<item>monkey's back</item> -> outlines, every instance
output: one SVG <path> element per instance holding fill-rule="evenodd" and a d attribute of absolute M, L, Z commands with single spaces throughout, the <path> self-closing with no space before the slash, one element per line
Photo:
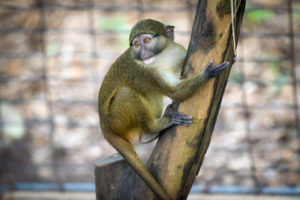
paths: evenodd
<path fill-rule="evenodd" d="M 127 50 L 114 62 L 110 68 L 105 76 L 105 77 L 100 88 L 98 99 L 98 106 L 100 117 L 105 115 L 108 111 L 107 110 L 109 107 L 108 103 L 110 102 L 114 95 L 117 89 L 122 85 L 126 84 L 128 81 L 130 77 L 129 76 L 131 69 L 130 69 L 132 64 L 134 64 L 129 58 L 129 53 L 131 53 Z"/>
<path fill-rule="evenodd" d="M 112 64 L 104 79 L 99 92 L 98 103 L 98 107 L 101 127 L 105 126 L 118 127 L 114 124 L 119 120 L 122 123 L 128 122 L 128 126 L 136 124 L 135 116 L 141 116 L 145 110 L 147 110 L 148 105 L 153 107 L 155 109 L 148 109 L 151 115 L 157 116 L 161 115 L 162 103 L 162 96 L 159 92 L 155 92 L 154 85 L 149 76 L 145 70 L 141 70 L 141 66 L 140 66 L 132 60 L 129 48 Z M 123 96 L 119 97 L 122 92 Z M 112 112 L 112 107 L 114 108 Z M 116 112 L 116 107 L 118 108 Z M 150 91 L 154 90 L 154 92 Z"/>

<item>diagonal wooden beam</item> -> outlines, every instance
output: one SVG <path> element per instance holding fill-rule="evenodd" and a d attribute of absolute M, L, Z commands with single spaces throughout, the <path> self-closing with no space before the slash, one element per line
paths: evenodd
<path fill-rule="evenodd" d="M 218 77 L 210 80 L 195 94 L 190 98 L 183 102 L 179 103 L 174 103 L 173 107 L 186 114 L 193 116 L 193 124 L 188 127 L 184 127 L 178 126 L 167 130 L 159 139 L 147 164 L 149 169 L 166 190 L 173 199 L 186 199 L 188 195 L 194 180 L 201 166 L 210 141 L 231 67 L 230 67 Z M 195 17 L 189 46 L 185 62 L 182 73 L 182 77 L 191 77 L 201 72 L 210 60 L 215 64 L 225 61 L 230 61 L 231 66 L 233 63 L 234 52 L 232 39 L 231 18 L 230 0 L 199 0 Z M 125 200 L 140 199 L 157 199 L 154 195 L 143 182 L 127 164 L 126 162 L 118 157 L 113 157 L 108 160 L 99 161 L 95 169 L 96 181 L 96 191 L 98 200 L 119 199 Z M 236 0 L 236 24 L 235 28 L 236 42 L 237 43 L 244 12 L 246 0 Z"/>

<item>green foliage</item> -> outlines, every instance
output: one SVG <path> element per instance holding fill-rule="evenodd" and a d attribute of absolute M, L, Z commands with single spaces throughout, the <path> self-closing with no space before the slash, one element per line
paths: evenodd
<path fill-rule="evenodd" d="M 274 84 L 274 88 L 273 95 L 275 96 L 279 94 L 285 84 L 287 83 L 288 79 L 288 75 L 286 73 L 282 72 L 282 66 L 280 60 L 273 62 L 268 65 L 269 67 L 276 77 L 275 83 Z"/>
<path fill-rule="evenodd" d="M 129 35 L 121 35 L 118 40 L 118 45 L 122 47 L 129 47 L 128 36 Z"/>
<path fill-rule="evenodd" d="M 252 7 L 251 3 L 247 3 L 246 6 L 245 18 L 247 22 L 251 25 L 257 25 L 257 24 L 269 19 L 272 17 L 273 17 L 274 13 L 269 10 L 263 9 L 252 9 Z"/>
<path fill-rule="evenodd" d="M 288 79 L 288 75 L 283 73 L 282 73 L 278 75 L 274 85 L 274 94 L 275 96 L 279 94 L 285 84 L 287 83 Z"/>
<path fill-rule="evenodd" d="M 294 13 L 295 18 L 296 16 L 296 19 L 300 20 L 300 11 L 297 11 L 295 12 Z M 298 9 L 300 10 L 300 8 Z"/>
<path fill-rule="evenodd" d="M 97 28 L 100 30 L 105 31 L 113 31 L 121 33 L 126 32 L 126 33 L 128 32 L 129 34 L 130 27 L 126 20 L 125 20 L 123 16 L 115 16 L 113 17 L 103 17 L 100 19 L 99 19 Z M 128 34 L 119 34 L 119 38 L 116 40 L 116 44 L 122 47 L 128 47 L 129 45 L 128 38 Z"/>
<path fill-rule="evenodd" d="M 231 81 L 234 83 L 240 83 L 242 80 L 242 74 L 240 72 L 236 71 L 232 71 L 230 74 L 229 79 Z"/>
<path fill-rule="evenodd" d="M 254 25 L 263 21 L 270 19 L 274 15 L 271 11 L 263 9 L 257 9 L 259 10 L 255 10 L 247 11 L 245 14 L 246 20 L 250 23 Z"/>
<path fill-rule="evenodd" d="M 281 67 L 280 61 L 278 60 L 279 61 L 275 61 L 271 63 L 268 65 L 269 67 L 272 71 L 273 72 L 277 74 L 280 73 Z"/>
<path fill-rule="evenodd" d="M 58 54 L 60 49 L 60 45 L 57 43 L 50 43 L 48 44 L 47 45 L 45 51 L 47 56 L 56 56 Z"/>
<path fill-rule="evenodd" d="M 24 119 L 21 112 L 20 112 L 19 108 L 12 104 L 1 102 L 0 105 L 0 111 L 6 114 L 2 115 L 2 124 L 3 122 L 2 129 L 2 141 L 0 144 L 0 146 L 13 143 L 15 141 L 17 141 L 24 137 L 26 133 L 26 127 L 24 123 Z"/>
<path fill-rule="evenodd" d="M 98 28 L 105 31 L 123 31 L 128 29 L 128 24 L 125 19 L 121 16 L 115 16 L 113 17 L 104 17 L 99 20 L 98 24 Z"/>
<path fill-rule="evenodd" d="M 299 13 L 300 11 L 299 12 L 300 7 L 300 2 L 293 2 L 293 6 L 294 10 L 298 10 Z"/>

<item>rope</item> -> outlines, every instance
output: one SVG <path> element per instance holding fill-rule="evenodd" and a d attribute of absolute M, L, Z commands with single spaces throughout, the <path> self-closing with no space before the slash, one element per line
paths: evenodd
<path fill-rule="evenodd" d="M 233 43 L 233 48 L 235 58 L 236 56 L 236 44 L 235 29 L 235 10 L 236 0 L 230 0 L 231 4 L 231 18 L 232 24 L 231 22 L 232 27 L 232 31 Z"/>

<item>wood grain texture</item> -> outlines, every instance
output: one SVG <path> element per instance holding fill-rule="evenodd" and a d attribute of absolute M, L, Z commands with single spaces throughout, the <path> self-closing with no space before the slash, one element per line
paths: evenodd
<path fill-rule="evenodd" d="M 177 126 L 167 130 L 159 139 L 147 163 L 148 168 L 173 199 L 186 199 L 195 178 L 200 168 L 209 144 L 217 117 L 223 95 L 230 71 L 230 67 L 218 77 L 210 80 L 198 91 L 190 98 L 180 103 L 174 103 L 173 108 L 177 109 L 185 114 L 193 116 L 193 124 L 188 127 Z M 230 7 L 230 1 L 226 0 L 199 0 L 193 26 L 192 33 L 186 59 L 182 73 L 182 77 L 192 77 L 201 72 L 210 60 L 215 64 L 225 61 L 233 61 L 233 55 Z M 147 199 L 145 200 L 157 199 L 154 195 L 127 164 L 125 161 L 118 161 L 107 164 L 100 164 L 95 168 L 96 177 L 97 199 Z M 236 39 L 238 38 L 244 12 L 246 0 L 237 0 L 236 29 Z M 105 194 L 107 198 L 99 198 Z"/>
<path fill-rule="evenodd" d="M 177 126 L 166 132 L 159 140 L 148 162 L 152 173 L 156 175 L 164 187 L 173 199 L 185 199 L 200 168 L 209 144 L 227 81 L 230 70 L 229 68 L 217 78 L 210 80 L 198 91 L 190 98 L 179 104 L 178 110 L 189 115 L 193 116 L 193 124 L 188 127 Z M 223 61 L 233 61 L 233 54 L 230 10 L 228 10 L 228 5 L 230 8 L 230 1 L 223 1 L 199 1 L 193 27 L 192 34 L 182 75 L 185 77 L 192 77 L 201 72 L 211 59 L 215 65 Z M 236 29 L 236 33 L 239 33 L 245 5 L 245 1 L 237 1 L 239 6 L 237 16 Z"/>
<path fill-rule="evenodd" d="M 155 196 L 152 192 L 126 161 L 123 158 L 120 154 L 115 154 L 111 156 L 103 159 L 101 159 L 96 162 L 95 173 L 96 195 L 96 200 L 135 200 L 133 199 L 139 200 L 144 194 L 149 193 L 147 196 Z"/>

